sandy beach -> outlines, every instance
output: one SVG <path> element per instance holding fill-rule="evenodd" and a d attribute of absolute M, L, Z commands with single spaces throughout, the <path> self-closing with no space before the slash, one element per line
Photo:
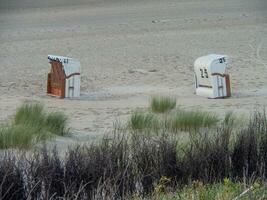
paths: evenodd
<path fill-rule="evenodd" d="M 148 106 L 149 98 L 154 95 L 167 95 L 176 97 L 178 106 L 193 109 L 201 109 L 215 112 L 219 114 L 231 111 L 242 114 L 251 113 L 257 106 L 263 108 L 267 103 L 267 2 L 263 0 L 170 0 L 163 1 L 157 0 L 136 1 L 100 0 L 81 0 L 77 1 L 65 0 L 0 0 L 0 109 L 0 121 L 4 122 L 10 118 L 16 109 L 23 101 L 32 100 L 41 101 L 48 109 L 64 111 L 69 117 L 73 136 L 66 139 L 60 138 L 55 139 L 58 145 L 65 146 L 77 141 L 86 141 L 95 136 L 110 132 L 115 121 L 124 121 L 137 108 L 144 108 Z M 209 99 L 194 95 L 193 63 L 195 59 L 210 53 L 227 54 L 231 60 L 229 71 L 232 87 L 232 97 L 225 99 Z M 82 69 L 81 97 L 77 99 L 59 99 L 46 96 L 46 78 L 50 68 L 47 58 L 48 54 L 62 55 L 75 58 L 81 61 Z"/>

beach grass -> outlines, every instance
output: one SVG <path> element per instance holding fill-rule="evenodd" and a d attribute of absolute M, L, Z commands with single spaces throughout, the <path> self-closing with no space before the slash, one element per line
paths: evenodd
<path fill-rule="evenodd" d="M 152 131 L 159 127 L 159 123 L 160 123 L 156 116 L 155 116 L 151 113 L 138 112 L 134 112 L 131 116 L 127 126 L 134 130 L 143 130 L 148 129 Z"/>
<path fill-rule="evenodd" d="M 178 108 L 164 114 L 158 114 L 147 111 L 134 112 L 129 119 L 127 128 L 121 128 L 120 124 L 115 124 L 113 135 L 106 135 L 97 142 L 68 149 L 64 157 L 59 157 L 56 148 L 51 153 L 47 148 L 33 150 L 33 154 L 27 157 L 6 154 L 0 158 L 0 196 L 6 195 L 9 199 L 30 196 L 34 199 L 47 198 L 110 199 L 167 199 L 193 199 L 207 200 L 216 199 L 264 199 L 267 195 L 266 191 L 267 135 L 267 120 L 265 112 L 257 112 L 240 128 L 235 128 L 238 118 L 232 113 L 227 113 L 220 121 L 218 116 L 213 113 L 197 110 L 189 110 Z M 64 114 L 56 112 L 46 112 L 45 108 L 39 103 L 27 103 L 18 108 L 11 123 L 0 125 L 0 148 L 7 148 L 13 147 L 22 148 L 27 148 L 40 141 L 45 140 L 56 135 L 64 135 L 68 133 L 67 124 L 67 119 Z M 176 133 L 180 131 L 189 132 L 188 138 L 184 140 Z"/>
<path fill-rule="evenodd" d="M 150 107 L 152 111 L 152 112 L 159 113 L 163 113 L 175 108 L 176 106 L 176 99 L 172 97 L 158 96 L 154 96 L 153 98 L 152 96 L 150 103 Z"/>
<path fill-rule="evenodd" d="M 20 126 L 2 126 L 0 129 L 0 148 L 2 149 L 11 147 L 24 148 L 28 148 L 32 145 L 34 138 L 33 136 L 35 136 L 35 130 L 29 127 L 18 125 Z"/>
<path fill-rule="evenodd" d="M 25 103 L 20 106 L 16 111 L 14 118 L 14 125 L 22 124 L 26 124 L 30 126 L 35 126 L 35 127 L 39 126 L 42 127 L 45 123 L 46 117 L 44 113 L 44 109 L 42 104 L 34 102 L 35 103 Z"/>
<path fill-rule="evenodd" d="M 127 134 L 122 130 L 111 135 L 106 135 L 97 142 L 67 149 L 65 156 L 59 157 L 56 149 L 52 151 L 40 149 L 33 149 L 33 154 L 26 156 L 15 156 L 11 152 L 0 158 L 0 196 L 4 194 L 9 199 L 19 199 L 29 195 L 34 199 L 62 199 L 66 198 L 71 199 L 149 199 L 179 199 L 183 200 L 188 199 L 210 200 L 231 199 L 266 199 L 266 176 L 267 129 L 265 112 L 254 114 L 248 123 L 240 129 L 233 129 L 226 125 L 229 121 L 230 114 L 227 118 L 228 122 L 221 123 L 207 132 L 201 130 L 195 134 L 191 134 L 187 141 L 182 141 L 177 137 L 166 132 L 159 134 L 147 134 L 143 132 L 139 134 Z"/>
<path fill-rule="evenodd" d="M 4 124 L 0 126 L 0 149 L 13 147 L 20 148 L 28 148 L 37 142 L 43 140 L 50 138 L 57 135 L 64 136 L 69 134 L 69 130 L 67 126 L 67 117 L 63 113 L 59 112 L 54 112 L 50 113 L 46 112 L 42 104 L 34 102 L 28 102 L 20 106 L 17 110 L 12 121 L 8 124 Z"/>
<path fill-rule="evenodd" d="M 165 124 L 167 129 L 169 129 L 173 132 L 182 131 L 192 131 L 199 130 L 199 128 L 204 127 L 211 127 L 215 125 L 219 122 L 219 118 L 213 113 L 197 110 L 191 111 L 193 110 L 187 110 L 179 108 L 175 112 L 170 114 L 166 119 L 166 123 Z"/>
<path fill-rule="evenodd" d="M 65 136 L 69 134 L 69 128 L 67 127 L 68 123 L 68 119 L 66 115 L 64 113 L 60 112 L 54 112 L 47 114 L 46 121 L 45 125 L 50 132 L 56 135 L 63 136 Z"/>
<path fill-rule="evenodd" d="M 176 105 L 176 100 L 172 98 L 162 97 L 152 97 L 150 109 L 141 111 L 135 111 L 130 117 L 128 121 L 127 127 L 133 130 L 145 130 L 151 133 L 155 132 L 156 133 L 160 130 L 167 131 L 171 133 L 177 133 L 180 131 L 190 132 L 191 131 L 197 131 L 201 128 L 208 128 L 215 127 L 218 123 L 220 121 L 228 126 L 233 126 L 236 119 L 232 113 L 227 113 L 224 119 L 220 120 L 218 116 L 214 113 L 198 110 L 189 110 L 179 107 L 175 109 Z"/>

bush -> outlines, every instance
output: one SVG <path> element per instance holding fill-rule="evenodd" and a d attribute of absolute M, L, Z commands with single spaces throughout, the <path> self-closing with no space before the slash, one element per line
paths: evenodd
<path fill-rule="evenodd" d="M 221 130 L 217 130 L 217 133 L 207 132 L 201 132 L 196 134 L 192 134 L 187 148 L 184 150 L 184 154 L 181 159 L 182 173 L 184 177 L 182 181 L 186 183 L 191 180 L 199 180 L 205 183 L 211 183 L 215 182 L 220 181 L 225 177 L 230 177 L 231 164 L 229 159 L 231 155 L 230 149 L 230 138 L 231 132 L 227 129 L 223 129 Z"/>
<path fill-rule="evenodd" d="M 234 175 L 239 177 L 243 176 L 247 177 L 258 176 L 256 177 L 266 178 L 267 162 L 267 123 L 265 111 L 263 113 L 259 112 L 255 112 L 253 117 L 250 121 L 247 127 L 245 128 L 238 134 L 236 139 L 232 157 L 233 167 L 233 171 Z"/>
<path fill-rule="evenodd" d="M 35 143 L 41 140 L 44 140 L 52 137 L 56 135 L 62 136 L 66 135 L 70 132 L 67 127 L 67 117 L 62 113 L 56 112 L 52 113 L 48 113 L 44 111 L 44 109 L 42 105 L 38 103 L 25 103 L 17 109 L 14 119 L 10 124 L 2 125 L 0 128 L 0 148 L 8 148 L 12 147 L 23 148 L 28 148 Z"/>
<path fill-rule="evenodd" d="M 189 142 L 186 147 L 181 147 L 177 138 L 168 136 L 164 132 L 158 135 L 134 134 L 127 137 L 125 135 L 115 134 L 113 138 L 104 137 L 99 143 L 91 144 L 88 146 L 78 146 L 67 151 L 65 157 L 60 158 L 56 150 L 51 153 L 44 148 L 40 151 L 35 150 L 35 153 L 28 156 L 18 156 L 13 158 L 11 154 L 0 159 L 0 182 L 5 190 L 6 198 L 11 199 L 18 197 L 32 199 L 59 199 L 63 198 L 70 199 L 126 199 L 135 193 L 141 196 L 168 191 L 172 188 L 181 188 L 190 183 L 200 183 L 207 184 L 222 182 L 227 176 L 231 180 L 239 180 L 249 178 L 251 174 L 254 174 L 254 178 L 265 180 L 266 175 L 260 171 L 264 169 L 266 162 L 263 151 L 260 147 L 256 153 L 251 155 L 257 158 L 256 164 L 252 165 L 251 159 L 245 151 L 238 151 L 240 144 L 237 138 L 237 142 L 230 145 L 230 136 L 233 134 L 228 127 L 223 127 L 215 132 L 208 132 L 192 134 Z M 196 190 L 202 194 L 203 199 L 208 198 L 212 199 L 216 193 L 210 194 L 211 190 Z M 246 137 L 246 143 L 255 144 L 253 138 L 250 142 L 251 137 Z M 242 173 L 243 169 L 247 169 L 248 166 L 251 173 Z M 258 137 L 258 144 L 262 144 L 262 137 Z M 8 188 L 13 188 L 12 192 L 7 194 Z M 263 130 L 260 125 L 257 130 Z M 9 179 L 7 179 L 5 174 L 9 175 Z M 236 167 L 236 163 L 241 164 Z M 241 173 L 237 173 L 241 168 Z"/>
<path fill-rule="evenodd" d="M 50 152 L 44 147 L 40 150 L 34 150 L 34 153 L 27 156 L 22 156 L 14 157 L 10 154 L 0 160 L 0 184 L 0 190 L 0 195 L 5 195 L 5 199 L 27 199 L 46 199 L 60 199 L 64 198 L 69 199 L 106 199 L 110 197 L 116 199 L 130 195 L 134 191 L 135 185 L 133 173 L 133 164 L 130 158 L 128 142 L 124 136 L 120 135 L 113 138 L 103 138 L 99 144 L 92 144 L 89 146 L 79 146 L 68 150 L 65 159 L 60 159 L 56 150 Z M 18 163 L 24 163 L 20 166 Z M 11 192 L 8 192 L 9 187 Z"/>
<path fill-rule="evenodd" d="M 145 134 L 141 131 L 137 134 L 124 135 L 115 131 L 113 138 L 104 136 L 98 143 L 93 143 L 87 146 L 79 146 L 67 150 L 65 157 L 59 157 L 56 150 L 49 152 L 44 147 L 41 151 L 35 150 L 33 154 L 19 155 L 15 157 L 10 153 L 0 158 L 0 197 L 10 199 L 54 199 L 126 199 L 134 194 L 141 196 L 170 191 L 176 188 L 181 189 L 178 196 L 184 195 L 184 200 L 190 197 L 183 193 L 191 190 L 195 198 L 206 199 L 221 199 L 217 195 L 221 190 L 221 186 L 214 188 L 210 184 L 216 186 L 224 181 L 228 191 L 243 179 L 246 187 L 249 180 L 266 183 L 267 145 L 267 122 L 265 113 L 255 113 L 247 126 L 240 130 L 233 129 L 229 115 L 216 129 L 202 129 L 189 135 L 189 140 L 180 142 L 180 137 L 173 135 L 167 135 L 163 128 L 156 134 Z M 238 191 L 231 198 L 237 196 L 242 191 Z M 256 197 L 264 197 L 260 191 Z M 189 188 L 184 186 L 190 184 Z"/>
<path fill-rule="evenodd" d="M 180 174 L 179 169 L 177 165 L 177 152 L 176 148 L 177 144 L 177 140 L 171 138 L 167 135 L 163 134 L 157 137 L 153 137 L 139 134 L 140 135 L 133 135 L 132 142 L 132 156 L 133 162 L 135 166 L 137 183 L 140 185 L 139 192 L 142 194 L 147 194 L 152 192 L 156 183 L 160 180 L 161 177 L 165 177 L 170 178 L 171 182 L 174 187 Z"/>
<path fill-rule="evenodd" d="M 66 175 L 65 179 L 68 186 L 68 194 L 77 194 L 82 187 L 83 189 L 80 195 L 89 198 L 96 197 L 104 200 L 110 196 L 115 199 L 119 196 L 125 196 L 131 194 L 134 189 L 134 180 L 131 160 L 130 159 L 128 143 L 124 136 L 120 135 L 113 138 L 103 138 L 98 145 L 92 144 L 88 147 L 82 146 L 76 148 L 68 151 L 65 165 Z"/>
<path fill-rule="evenodd" d="M 23 167 L 20 167 L 18 163 L 16 158 L 11 154 L 6 153 L 0 160 L 0 199 L 26 199 L 26 194 L 25 181 L 23 177 Z"/>
<path fill-rule="evenodd" d="M 175 108 L 176 104 L 176 100 L 175 98 L 165 97 L 152 97 L 150 104 L 151 110 L 154 112 L 159 113 L 163 113 L 174 108 Z"/>

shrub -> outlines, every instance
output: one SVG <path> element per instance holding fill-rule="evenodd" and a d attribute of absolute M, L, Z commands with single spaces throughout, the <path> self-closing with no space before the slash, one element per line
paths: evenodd
<path fill-rule="evenodd" d="M 82 187 L 83 189 L 79 197 L 88 197 L 84 199 L 89 199 L 96 196 L 99 199 L 106 199 L 111 196 L 115 199 L 122 196 L 123 197 L 132 193 L 134 189 L 134 180 L 131 160 L 130 159 L 128 143 L 125 137 L 121 135 L 110 138 L 103 138 L 98 145 L 92 143 L 89 147 L 81 146 L 68 151 L 65 166 L 65 181 L 68 188 L 68 194 L 77 194 Z"/>
<path fill-rule="evenodd" d="M 184 154 L 182 158 L 180 163 L 182 167 L 183 182 L 187 183 L 188 180 L 199 180 L 205 183 L 210 183 L 222 180 L 225 177 L 231 176 L 230 175 L 231 164 L 229 158 L 231 154 L 229 147 L 231 131 L 230 133 L 228 129 L 224 129 L 220 130 L 217 130 L 217 133 L 207 132 L 201 132 L 194 134 L 190 135 L 190 140 L 186 149 L 184 149 Z"/>
<path fill-rule="evenodd" d="M 134 135 L 134 140 L 130 143 L 130 139 L 122 135 L 116 135 L 112 138 L 104 138 L 97 144 L 92 144 L 88 146 L 78 146 L 68 150 L 64 159 L 59 158 L 56 149 L 51 153 L 44 148 L 40 151 L 36 150 L 26 158 L 26 156 L 20 156 L 15 158 L 12 167 L 17 167 L 24 176 L 16 176 L 18 180 L 12 180 L 15 182 L 21 180 L 23 184 L 23 193 L 21 197 L 25 196 L 30 199 L 57 199 L 64 198 L 71 199 L 75 198 L 80 199 L 124 199 L 137 191 L 141 194 L 149 193 L 154 190 L 154 186 L 162 176 L 170 177 L 171 182 L 170 185 L 175 185 L 178 172 L 176 161 L 176 141 L 164 136 L 158 137 L 154 140 L 150 137 L 145 140 L 143 140 L 146 135 Z M 5 188 L 11 187 L 13 183 L 7 181 Z M 0 163 L 5 163 L 9 157 L 5 157 Z M 8 194 L 7 199 L 13 199 L 12 194 Z M 6 172 L 9 168 L 5 168 L 0 172 Z M 0 176 L 0 183 L 5 178 Z M 25 163 L 18 167 L 17 163 Z M 141 184 L 139 190 L 137 183 Z"/>
<path fill-rule="evenodd" d="M 233 165 L 233 172 L 235 176 L 240 177 L 244 176 L 249 178 L 250 177 L 255 176 L 263 178 L 263 179 L 267 177 L 266 175 L 267 165 L 267 122 L 266 117 L 265 112 L 255 112 L 253 117 L 250 120 L 249 124 L 237 135 L 233 151 L 232 159 Z"/>
<path fill-rule="evenodd" d="M 26 199 L 26 193 L 25 182 L 23 178 L 23 167 L 19 167 L 18 163 L 16 158 L 10 154 L 7 153 L 1 158 L 0 163 L 0 199 Z"/>
<path fill-rule="evenodd" d="M 177 140 L 171 138 L 165 134 L 155 137 L 147 135 L 142 135 L 133 135 L 131 147 L 132 151 L 132 156 L 133 162 L 135 166 L 137 183 L 140 185 L 139 191 L 142 194 L 147 194 L 152 192 L 156 183 L 160 180 L 161 177 L 165 177 L 170 178 L 172 185 L 175 185 L 180 174 L 179 169 L 177 165 L 177 152 L 176 148 L 177 144 Z"/>
<path fill-rule="evenodd" d="M 158 113 L 163 113 L 174 108 L 175 108 L 176 104 L 176 100 L 175 98 L 165 97 L 152 97 L 151 99 L 150 106 L 152 111 Z"/>
<path fill-rule="evenodd" d="M 255 113 L 247 126 L 240 130 L 233 129 L 229 117 L 215 129 L 202 129 L 189 135 L 189 140 L 181 142 L 177 135 L 168 135 L 163 128 L 156 134 L 145 134 L 141 131 L 137 134 L 124 135 L 115 131 L 113 137 L 106 136 L 96 143 L 85 146 L 79 146 L 67 150 L 65 157 L 59 157 L 56 150 L 49 152 L 45 147 L 41 151 L 35 150 L 33 154 L 27 154 L 22 157 L 20 153 L 15 157 L 10 153 L 0 158 L 0 198 L 5 199 L 112 199 L 126 199 L 134 194 L 141 196 L 166 192 L 178 188 L 177 199 L 189 199 L 190 190 L 194 198 L 207 199 L 234 198 L 242 192 L 236 184 L 245 179 L 243 185 L 247 187 L 247 179 L 254 181 L 266 183 L 267 143 L 267 122 L 265 113 Z M 251 193 L 256 199 L 263 198 L 264 189 Z M 223 187 L 227 190 L 227 195 L 221 193 Z M 190 186 L 185 187 L 186 183 Z M 235 190 L 239 192 L 231 192 Z"/>

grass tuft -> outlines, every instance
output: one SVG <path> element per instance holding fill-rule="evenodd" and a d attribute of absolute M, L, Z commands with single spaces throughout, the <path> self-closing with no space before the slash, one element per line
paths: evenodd
<path fill-rule="evenodd" d="M 0 199 L 132 199 L 185 199 L 266 199 L 267 161 L 267 120 L 265 112 L 255 112 L 248 123 L 238 130 L 235 126 L 237 117 L 228 112 L 220 124 L 216 115 L 200 111 L 187 111 L 180 109 L 164 115 L 137 112 L 133 114 L 128 124 L 131 129 L 138 130 L 145 129 L 157 134 L 146 134 L 143 130 L 138 134 L 125 134 L 125 129 L 120 129 L 120 125 L 116 124 L 113 137 L 107 135 L 97 142 L 84 146 L 79 146 L 67 150 L 65 156 L 59 157 L 56 149 L 50 153 L 45 147 L 40 151 L 35 150 L 32 154 L 23 155 L 18 152 L 11 152 L 0 157 Z M 66 117 L 58 113 L 46 113 L 41 105 L 32 104 L 19 108 L 12 125 L 3 125 L 0 129 L 0 146 L 7 148 L 6 144 L 21 147 L 32 144 L 34 140 L 39 140 L 55 133 L 60 134 L 66 130 Z M 216 128 L 201 129 L 193 134 L 189 134 L 189 139 L 181 141 L 181 137 L 177 137 L 178 134 L 168 135 L 171 131 L 167 130 L 165 127 L 175 130 L 196 130 L 202 127 L 212 127 Z M 35 117 L 35 123 L 28 119 L 33 119 L 32 113 Z"/>
<path fill-rule="evenodd" d="M 197 130 L 202 127 L 211 127 L 215 125 L 219 121 L 218 117 L 214 114 L 211 114 L 207 112 L 201 111 L 188 111 L 180 109 L 179 108 L 176 112 L 168 117 L 166 123 L 167 128 L 174 132 L 181 131 L 188 131 Z"/>
<path fill-rule="evenodd" d="M 56 149 L 51 153 L 45 149 L 22 156 L 16 152 L 14 159 L 11 153 L 5 157 L 0 156 L 0 199 L 37 199 L 128 199 L 133 196 L 143 197 L 152 195 L 150 199 L 234 199 L 250 188 L 249 192 L 243 195 L 240 199 L 262 199 L 266 198 L 267 144 L 267 122 L 265 113 L 256 113 L 241 130 L 231 128 L 230 115 L 226 116 L 225 123 L 218 124 L 217 128 L 203 129 L 193 134 L 189 134 L 188 141 L 181 141 L 181 138 L 164 131 L 160 134 L 153 135 L 144 133 L 128 135 L 123 132 L 114 132 L 114 136 L 107 135 L 97 142 L 89 145 L 75 147 L 66 151 L 66 156 L 59 157 Z M 169 192 L 179 188 L 176 192 L 168 198 Z"/>
<path fill-rule="evenodd" d="M 59 112 L 49 113 L 45 112 L 44 107 L 39 103 L 25 103 L 17 109 L 12 123 L 5 125 L 0 126 L 0 149 L 13 147 L 20 148 L 28 148 L 38 141 L 47 139 L 57 135 L 63 136 L 68 134 L 69 130 L 67 127 L 67 118 L 64 114 Z"/>
<path fill-rule="evenodd" d="M 175 98 L 167 97 L 152 97 L 150 104 L 151 110 L 156 113 L 163 113 L 172 109 L 176 107 L 176 100 Z"/>
<path fill-rule="evenodd" d="M 46 122 L 45 125 L 50 132 L 57 135 L 64 136 L 69 134 L 69 129 L 67 127 L 68 118 L 62 113 L 60 112 L 52 112 L 54 113 L 49 113 L 46 118 Z"/>
<path fill-rule="evenodd" d="M 14 125 L 24 124 L 25 125 L 33 126 L 37 127 L 38 126 L 42 127 L 45 123 L 46 117 L 44 111 L 43 105 L 42 105 L 39 103 L 25 103 L 19 107 L 16 112 L 14 118 Z"/>
<path fill-rule="evenodd" d="M 29 148 L 32 144 L 34 140 L 35 130 L 30 128 L 30 127 L 18 125 L 19 126 L 11 126 L 1 127 L 0 130 L 0 148 L 3 149 L 11 147 L 24 148 Z"/>
<path fill-rule="evenodd" d="M 129 127 L 134 130 L 143 130 L 148 129 L 155 130 L 158 126 L 159 128 L 159 122 L 158 120 L 153 114 L 149 113 L 136 112 L 133 114 L 132 115 L 128 124 Z"/>

